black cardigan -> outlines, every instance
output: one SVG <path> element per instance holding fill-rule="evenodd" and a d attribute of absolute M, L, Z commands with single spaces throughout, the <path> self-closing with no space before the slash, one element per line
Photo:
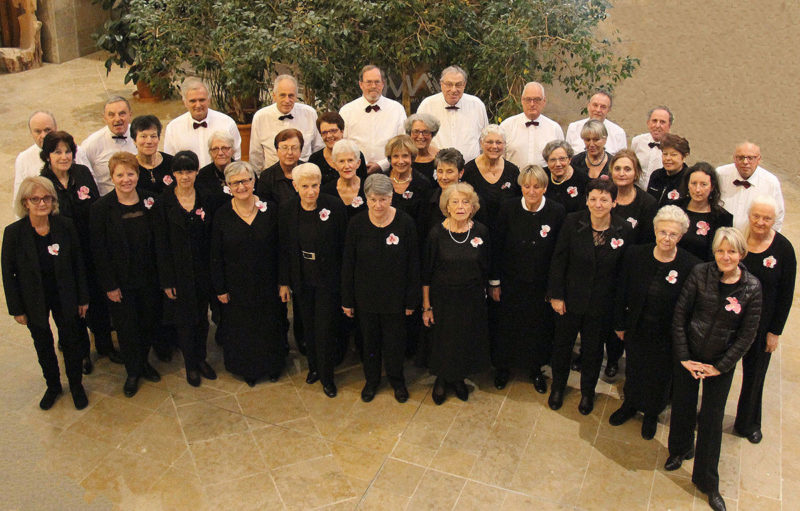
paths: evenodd
<path fill-rule="evenodd" d="M 720 296 L 719 287 L 721 275 L 715 261 L 696 265 L 685 283 L 677 303 L 672 327 L 673 337 L 673 351 L 676 362 L 691 360 L 713 364 L 722 374 L 730 371 L 748 350 L 756 335 L 761 315 L 762 301 L 761 286 L 757 278 L 747 271 L 744 265 L 740 263 L 741 275 L 729 297 Z"/>
<path fill-rule="evenodd" d="M 44 328 L 49 327 L 49 317 L 35 239 L 35 231 L 27 216 L 5 227 L 2 246 L 2 275 L 8 310 L 12 316 L 26 315 L 29 325 Z M 77 232 L 70 219 L 57 215 L 50 215 L 50 234 L 53 244 L 59 244 L 58 254 L 54 259 L 54 269 L 57 282 L 60 305 L 65 318 L 70 319 L 72 315 L 77 316 L 79 305 L 89 304 L 88 286 Z"/>

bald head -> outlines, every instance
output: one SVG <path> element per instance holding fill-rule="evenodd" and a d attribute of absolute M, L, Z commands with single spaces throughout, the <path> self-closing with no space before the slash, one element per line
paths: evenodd
<path fill-rule="evenodd" d="M 543 86 L 537 82 L 530 82 L 525 85 L 521 98 L 524 113 L 528 119 L 533 120 L 537 119 L 543 110 L 546 104 L 545 92 Z"/>
<path fill-rule="evenodd" d="M 748 179 L 756 170 L 760 162 L 761 154 L 759 146 L 748 141 L 745 141 L 736 146 L 734 154 L 734 163 L 740 175 L 743 179 Z"/>
<path fill-rule="evenodd" d="M 35 111 L 30 117 L 28 123 L 29 129 L 34 141 L 38 147 L 42 147 L 43 141 L 46 135 L 52 131 L 57 131 L 57 125 L 54 117 L 50 112 L 42 111 Z"/>

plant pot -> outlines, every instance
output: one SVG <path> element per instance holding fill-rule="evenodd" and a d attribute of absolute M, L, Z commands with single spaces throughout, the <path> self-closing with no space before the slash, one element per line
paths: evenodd
<path fill-rule="evenodd" d="M 237 124 L 241 139 L 241 161 L 249 161 L 249 149 L 251 134 L 251 124 Z"/>
<path fill-rule="evenodd" d="M 146 81 L 141 80 L 136 82 L 137 90 L 132 94 L 141 102 L 150 103 L 154 102 L 158 102 L 165 98 L 159 95 L 154 93 L 149 85 Z"/>

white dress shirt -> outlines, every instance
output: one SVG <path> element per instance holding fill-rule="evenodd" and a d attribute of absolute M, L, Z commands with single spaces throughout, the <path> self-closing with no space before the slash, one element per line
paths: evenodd
<path fill-rule="evenodd" d="M 125 151 L 134 154 L 138 153 L 134 142 L 130 136 L 130 127 L 126 132 L 124 139 L 114 138 L 112 133 L 109 128 L 106 126 L 88 136 L 81 145 L 81 149 L 85 152 L 86 158 L 89 161 L 92 172 L 100 194 L 105 195 L 114 189 L 109 172 L 108 163 L 112 155 L 118 152 Z"/>
<path fill-rule="evenodd" d="M 28 177 L 39 176 L 44 164 L 40 157 L 41 148 L 35 144 L 33 144 L 25 150 L 19 153 L 15 161 L 15 175 L 12 196 L 13 200 L 12 205 L 16 200 L 16 196 L 19 188 L 23 180 Z M 91 165 L 82 149 L 78 146 L 75 158 L 75 163 L 87 166 L 91 171 Z"/>
<path fill-rule="evenodd" d="M 538 165 L 544 167 L 546 163 L 542 155 L 543 150 L 547 143 L 554 140 L 564 140 L 564 134 L 559 124 L 545 116 L 540 114 L 534 121 L 540 124 L 525 126 L 531 120 L 523 113 L 504 119 L 501 125 L 506 137 L 506 153 L 504 157 L 522 169 L 529 165 Z"/>
<path fill-rule="evenodd" d="M 605 119 L 604 124 L 608 133 L 605 149 L 607 152 L 613 155 L 619 150 L 627 148 L 627 140 L 625 132 L 620 126 L 607 119 Z M 585 145 L 580 135 L 582 128 L 589 118 L 586 118 L 569 124 L 566 136 L 566 140 L 572 147 L 576 154 L 585 151 Z"/>
<path fill-rule="evenodd" d="M 474 95 L 464 94 L 454 108 L 449 108 L 441 92 L 422 100 L 418 107 L 417 112 L 431 115 L 440 121 L 440 127 L 438 133 L 432 142 L 438 149 L 452 147 L 459 150 L 467 162 L 480 155 L 480 146 L 479 141 L 481 132 L 488 124 L 488 119 L 484 103 Z"/>
<path fill-rule="evenodd" d="M 747 181 L 752 185 L 748 188 L 734 185 L 734 180 L 742 180 L 740 175 L 734 164 L 727 164 L 716 169 L 719 178 L 721 198 L 725 209 L 733 215 L 733 226 L 743 232 L 749 223 L 748 212 L 751 203 L 756 197 L 764 195 L 773 197 L 778 206 L 774 227 L 775 231 L 780 231 L 782 226 L 785 212 L 784 201 L 779 180 L 775 175 L 759 166 Z"/>
<path fill-rule="evenodd" d="M 206 119 L 199 121 L 195 121 L 188 112 L 181 115 L 171 121 L 167 126 L 164 133 L 164 152 L 173 155 L 182 150 L 191 150 L 198 156 L 201 168 L 212 162 L 209 152 L 208 142 L 211 135 L 215 132 L 220 131 L 227 132 L 234 140 L 234 153 L 233 157 L 236 161 L 241 159 L 241 138 L 235 122 L 230 116 L 209 108 Z M 207 126 L 194 129 L 193 124 L 199 122 L 206 122 Z"/>
<path fill-rule="evenodd" d="M 274 141 L 275 136 L 282 130 L 293 128 L 299 130 L 303 136 L 304 142 L 300 159 L 307 162 L 310 155 L 325 146 L 324 145 L 316 125 L 317 113 L 315 109 L 305 104 L 296 103 L 288 114 L 293 118 L 278 119 L 283 115 L 274 103 L 257 111 L 253 119 L 252 124 L 249 154 L 249 161 L 259 171 L 269 167 L 278 161 Z"/>
<path fill-rule="evenodd" d="M 379 162 L 384 169 L 389 168 L 385 156 L 385 145 L 393 137 L 400 134 L 404 134 L 404 122 L 407 116 L 404 107 L 399 102 L 380 96 L 376 104 L 381 108 L 377 111 L 366 112 L 366 107 L 371 104 L 362 96 L 357 99 L 348 103 L 341 108 L 339 112 L 345 122 L 344 138 L 352 139 L 358 146 L 368 162 Z"/>
<path fill-rule="evenodd" d="M 647 185 L 649 178 L 653 171 L 663 167 L 662 158 L 662 152 L 660 146 L 656 146 L 650 147 L 649 144 L 655 142 L 651 134 L 648 132 L 634 137 L 631 142 L 631 148 L 636 154 L 642 169 L 642 175 L 637 185 L 643 190 L 647 190 Z"/>

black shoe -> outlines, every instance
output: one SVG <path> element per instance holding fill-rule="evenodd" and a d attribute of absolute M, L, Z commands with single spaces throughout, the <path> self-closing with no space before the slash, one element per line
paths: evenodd
<path fill-rule="evenodd" d="M 214 369 L 210 365 L 207 361 L 203 360 L 198 364 L 198 368 L 200 375 L 204 378 L 208 380 L 213 380 L 217 379 L 217 375 Z"/>
<path fill-rule="evenodd" d="M 694 457 L 694 450 L 690 448 L 688 452 L 682 455 L 670 455 L 665 463 L 664 468 L 667 471 L 673 471 L 679 469 L 681 466 L 683 461 L 691 459 Z"/>
<path fill-rule="evenodd" d="M 756 444 L 760 443 L 763 438 L 763 434 L 762 434 L 761 430 L 757 430 L 752 433 L 748 435 L 746 435 L 747 440 L 752 444 Z"/>
<path fill-rule="evenodd" d="M 623 402 L 622 406 L 609 417 L 609 423 L 613 426 L 619 426 L 623 424 L 636 415 L 637 412 L 635 408 L 629 406 Z"/>
<path fill-rule="evenodd" d="M 441 405 L 446 399 L 446 388 L 444 382 L 441 378 L 437 377 L 434 386 L 432 393 L 432 399 L 436 405 Z"/>
<path fill-rule="evenodd" d="M 327 385 L 323 384 L 323 391 L 326 396 L 330 398 L 332 398 L 336 397 L 337 393 L 337 388 L 335 384 L 331 383 Z"/>
<path fill-rule="evenodd" d="M 250 388 L 255 387 L 257 379 L 253 378 L 245 378 L 244 380 Z"/>
<path fill-rule="evenodd" d="M 39 405 L 42 410 L 49 410 L 54 404 L 58 397 L 62 392 L 61 386 L 52 388 L 48 387 L 41 400 L 40 401 Z"/>
<path fill-rule="evenodd" d="M 123 387 L 123 391 L 125 396 L 130 398 L 134 396 L 138 391 L 138 376 L 128 376 Z"/>
<path fill-rule="evenodd" d="M 581 365 L 582 355 L 580 352 L 573 360 L 571 363 L 571 370 L 575 371 L 580 372 L 581 368 Z"/>
<path fill-rule="evenodd" d="M 552 410 L 556 410 L 560 409 L 563 404 L 563 392 L 558 390 L 552 389 L 550 395 L 548 399 L 548 405 Z"/>
<path fill-rule="evenodd" d="M 654 415 L 645 414 L 642 425 L 641 430 L 641 435 L 643 439 L 648 440 L 653 439 L 657 431 L 658 417 Z"/>
<path fill-rule="evenodd" d="M 319 376 L 317 372 L 315 371 L 309 371 L 306 380 L 305 380 L 307 384 L 313 384 L 319 381 Z"/>
<path fill-rule="evenodd" d="M 405 385 L 403 383 L 394 389 L 394 396 L 396 400 L 400 403 L 406 403 L 409 398 L 409 393 Z"/>
<path fill-rule="evenodd" d="M 494 383 L 495 387 L 499 390 L 503 389 L 507 386 L 510 376 L 510 371 L 506 369 L 497 369 L 495 376 Z"/>
<path fill-rule="evenodd" d="M 604 373 L 608 378 L 612 378 L 618 374 L 619 369 L 618 362 L 608 362 L 605 369 Z"/>
<path fill-rule="evenodd" d="M 85 357 L 82 362 L 82 373 L 85 375 L 90 375 L 93 371 L 94 367 L 92 362 L 91 357 Z"/>
<path fill-rule="evenodd" d="M 578 411 L 583 415 L 589 415 L 593 411 L 594 403 L 594 395 L 582 395 L 578 408 Z"/>
<path fill-rule="evenodd" d="M 186 377 L 187 381 L 191 386 L 195 387 L 199 387 L 201 384 L 201 375 L 199 371 L 195 370 L 190 370 L 186 372 Z"/>
<path fill-rule="evenodd" d="M 108 357 L 109 361 L 116 364 L 123 364 L 124 362 L 119 351 L 115 349 L 113 349 L 107 353 L 102 353 L 98 352 L 98 357 Z"/>
<path fill-rule="evenodd" d="M 456 397 L 462 401 L 467 401 L 469 396 L 469 391 L 466 384 L 463 379 L 453 384 Z"/>
<path fill-rule="evenodd" d="M 726 506 L 724 501 L 722 497 L 718 491 L 708 493 L 708 502 L 710 507 L 715 511 L 726 511 Z"/>
<path fill-rule="evenodd" d="M 80 384 L 74 386 L 70 386 L 70 389 L 73 400 L 74 405 L 77 410 L 82 410 L 88 406 L 88 398 L 85 391 L 84 387 Z"/>
<path fill-rule="evenodd" d="M 172 356 L 173 356 L 171 347 L 164 349 L 154 349 L 155 354 L 159 361 L 166 363 L 172 362 Z"/>
<path fill-rule="evenodd" d="M 367 403 L 372 401 L 376 394 L 376 388 L 373 386 L 367 383 L 362 390 L 361 394 L 361 398 L 363 402 Z"/>
<path fill-rule="evenodd" d="M 161 379 L 161 377 L 157 370 L 149 363 L 145 362 L 142 371 L 142 377 L 151 382 L 159 382 Z"/>
<path fill-rule="evenodd" d="M 540 371 L 533 376 L 533 385 L 537 393 L 544 394 L 547 392 L 547 383 L 546 378 L 543 373 Z"/>

